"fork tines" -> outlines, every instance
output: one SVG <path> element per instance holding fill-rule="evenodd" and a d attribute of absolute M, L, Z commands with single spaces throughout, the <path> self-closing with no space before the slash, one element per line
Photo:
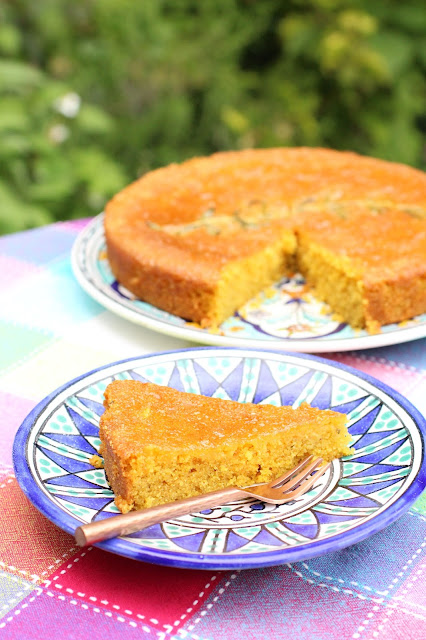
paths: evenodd
<path fill-rule="evenodd" d="M 301 490 L 306 491 L 308 482 L 310 487 L 329 467 L 329 464 L 323 467 L 319 467 L 323 461 L 322 458 L 313 459 L 312 455 L 299 463 L 295 468 L 287 472 L 277 479 L 272 488 L 282 488 L 284 493 L 296 491 L 301 484 Z"/>

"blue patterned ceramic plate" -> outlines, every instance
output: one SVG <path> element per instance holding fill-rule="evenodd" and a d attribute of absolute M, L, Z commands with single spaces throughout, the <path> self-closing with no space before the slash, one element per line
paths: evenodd
<path fill-rule="evenodd" d="M 75 379 L 52 393 L 35 408 L 20 427 L 14 445 L 14 462 L 17 478 L 23 490 L 36 507 L 58 526 L 71 533 L 82 523 L 113 516 L 117 511 L 104 471 L 95 469 L 89 463 L 90 456 L 96 453 L 99 444 L 98 429 L 105 387 L 114 379 L 132 379 L 153 382 L 185 391 L 246 402 L 297 405 L 305 401 L 316 407 L 329 408 L 348 414 L 354 454 L 334 462 L 332 467 L 305 496 L 285 505 L 268 505 L 250 498 L 150 527 L 135 534 L 98 544 L 104 549 L 139 560 L 181 567 L 227 569 L 258 567 L 302 560 L 343 548 L 367 537 L 385 527 L 401 515 L 420 494 L 425 485 L 424 445 L 425 421 L 413 406 L 396 392 L 378 381 L 351 368 L 315 357 L 268 351 L 211 347 L 161 353 L 112 364 Z"/>
<path fill-rule="evenodd" d="M 400 325 L 387 325 L 380 334 L 372 335 L 363 330 L 355 330 L 345 323 L 337 322 L 322 303 L 306 290 L 302 276 L 284 279 L 246 304 L 220 326 L 219 330 L 212 331 L 188 322 L 139 300 L 114 279 L 107 260 L 102 215 L 96 218 L 78 236 L 72 251 L 72 263 L 75 276 L 87 293 L 109 310 L 131 321 L 158 332 L 200 343 L 218 346 L 227 346 L 284 349 L 290 351 L 314 353 L 372 348 L 409 341 L 426 336 L 426 314 Z"/>

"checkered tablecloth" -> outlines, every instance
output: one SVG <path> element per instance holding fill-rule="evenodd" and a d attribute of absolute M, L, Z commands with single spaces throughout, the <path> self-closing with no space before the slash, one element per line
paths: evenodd
<path fill-rule="evenodd" d="M 84 221 L 60 224 L 0 238 L 0 638 L 19 640 L 101 638 L 107 640 L 142 638 L 223 640 L 295 638 L 299 640 L 386 639 L 426 639 L 425 559 L 426 503 L 424 496 L 399 520 L 381 532 L 350 548 L 308 561 L 271 568 L 233 572 L 214 572 L 176 569 L 141 563 L 94 548 L 76 549 L 74 539 L 41 515 L 22 493 L 12 471 L 12 441 L 22 420 L 41 399 L 65 382 L 96 367 L 131 356 L 185 347 L 188 343 L 146 330 L 113 315 L 88 297 L 74 280 L 70 265 L 70 248 Z M 400 391 L 425 414 L 426 410 L 426 339 L 392 347 L 326 356 L 365 371 Z"/>

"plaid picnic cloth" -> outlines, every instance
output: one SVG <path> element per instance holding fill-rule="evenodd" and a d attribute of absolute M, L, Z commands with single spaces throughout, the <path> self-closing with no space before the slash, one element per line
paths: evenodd
<path fill-rule="evenodd" d="M 141 563 L 94 548 L 82 550 L 75 547 L 74 539 L 41 515 L 22 493 L 12 472 L 12 441 L 21 422 L 34 405 L 60 385 L 85 372 L 118 359 L 188 346 L 185 342 L 146 330 L 111 314 L 87 296 L 76 283 L 70 268 L 70 249 L 85 221 L 59 224 L 0 238 L 0 638 L 31 640 L 97 637 L 106 640 L 142 638 L 205 640 L 279 638 L 327 640 L 354 638 L 369 640 L 426 638 L 425 564 L 426 504 L 424 496 L 399 521 L 357 545 L 313 560 L 264 569 L 224 572 L 184 570 Z M 426 412 L 426 339 L 391 347 L 327 356 L 373 375 L 403 393 L 421 411 Z"/>

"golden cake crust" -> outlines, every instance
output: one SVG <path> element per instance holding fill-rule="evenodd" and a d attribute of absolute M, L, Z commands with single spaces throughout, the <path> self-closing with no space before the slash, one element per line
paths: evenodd
<path fill-rule="evenodd" d="M 336 275 L 343 273 L 352 289 L 348 300 L 359 306 L 345 319 L 356 326 L 379 325 L 403 320 L 426 311 L 426 177 L 424 173 L 403 165 L 326 149 L 297 148 L 252 150 L 219 153 L 206 158 L 197 158 L 150 172 L 118 194 L 106 207 L 105 226 L 108 256 L 113 271 L 118 280 L 139 297 L 167 311 L 207 326 L 220 322 L 251 296 L 297 266 L 322 296 L 314 271 L 322 271 L 322 267 L 308 268 L 306 261 L 324 265 L 337 258 Z M 333 294 L 323 290 L 323 297 L 334 306 Z M 241 300 L 235 295 L 237 278 L 240 286 Z M 232 296 L 236 305 L 227 304 Z M 359 302 L 354 292 L 359 288 Z"/>

